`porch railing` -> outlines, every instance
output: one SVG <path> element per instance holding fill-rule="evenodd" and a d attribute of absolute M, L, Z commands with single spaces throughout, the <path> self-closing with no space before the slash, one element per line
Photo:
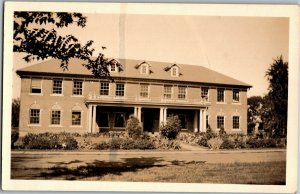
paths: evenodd
<path fill-rule="evenodd" d="M 204 105 L 210 104 L 210 103 L 206 98 L 194 99 L 189 98 L 185 99 L 171 98 L 165 98 L 164 96 L 158 97 L 150 97 L 130 96 L 107 96 L 91 93 L 88 96 L 87 100 L 94 101 L 114 102 L 116 103 L 120 102 L 135 103 L 141 102 L 139 103 L 145 103 L 150 104 L 154 103 L 167 104 L 177 104 Z"/>

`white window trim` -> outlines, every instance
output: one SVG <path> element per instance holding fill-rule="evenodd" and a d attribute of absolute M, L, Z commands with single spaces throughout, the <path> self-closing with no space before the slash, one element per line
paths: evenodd
<path fill-rule="evenodd" d="M 208 90 L 207 93 L 207 97 L 206 101 L 209 101 L 210 97 L 210 91 L 209 87 L 201 87 L 200 90 L 200 96 L 202 100 L 206 98 L 203 98 L 202 95 L 202 89 L 207 89 Z"/>
<path fill-rule="evenodd" d="M 216 104 L 226 104 L 226 92 L 225 88 L 217 88 L 217 97 Z M 218 90 L 223 90 L 223 94 L 224 100 L 223 102 L 219 102 L 218 99 Z"/>
<path fill-rule="evenodd" d="M 171 69 L 171 77 L 179 77 L 179 68 L 176 66 L 172 66 L 174 67 L 171 67 L 170 71 Z M 176 69 L 176 75 L 173 74 L 173 69 Z"/>
<path fill-rule="evenodd" d="M 171 85 L 164 85 L 163 88 L 164 86 L 163 91 L 164 89 L 163 98 L 164 99 L 173 99 L 173 95 L 174 97 L 173 92 L 173 88 L 175 88 Z M 165 91 L 165 87 L 171 87 L 171 94 L 170 92 L 171 97 L 170 98 L 166 98 L 165 95 L 166 94 Z"/>
<path fill-rule="evenodd" d="M 217 115 L 216 119 L 217 119 L 216 122 L 217 126 L 216 127 L 218 131 L 222 128 L 218 128 L 218 119 L 217 118 L 219 117 L 223 117 L 224 119 L 224 123 L 223 126 L 225 131 L 226 129 L 225 125 L 226 127 L 226 116 L 222 115 Z"/>
<path fill-rule="evenodd" d="M 141 63 L 141 68 L 140 73 L 144 75 L 148 75 L 149 73 L 149 64 L 145 63 L 143 63 L 142 65 Z M 146 71 L 144 74 L 143 71 L 143 67 L 146 67 Z"/>
<path fill-rule="evenodd" d="M 79 80 L 73 79 L 72 82 L 72 86 L 71 97 L 84 97 L 84 81 L 83 80 Z M 82 92 L 81 93 L 83 94 L 79 95 L 73 94 L 74 85 L 74 81 L 81 81 L 82 83 Z"/>
<path fill-rule="evenodd" d="M 117 82 L 115 85 L 115 98 L 125 98 L 126 92 L 125 94 L 126 90 L 126 84 L 122 82 Z M 117 84 L 123 84 L 124 86 L 124 95 L 122 96 L 117 96 L 116 94 L 117 88 Z"/>
<path fill-rule="evenodd" d="M 177 100 L 180 101 L 188 101 L 188 87 L 186 86 L 178 86 L 177 96 Z M 185 98 L 179 98 L 179 88 L 185 88 Z"/>
<path fill-rule="evenodd" d="M 233 114 L 231 118 L 232 124 L 232 131 L 242 131 L 241 126 L 241 121 L 242 117 L 238 114 L 234 114 L 234 115 Z M 239 129 L 234 129 L 233 126 L 233 117 L 236 116 L 240 117 L 239 118 Z"/>
<path fill-rule="evenodd" d="M 140 83 L 140 87 L 139 96 L 140 99 L 150 99 L 150 84 L 144 83 Z M 141 96 L 141 85 L 147 85 L 148 86 L 147 90 L 148 88 L 148 93 L 147 97 Z"/>
<path fill-rule="evenodd" d="M 81 110 L 71 110 L 71 125 L 69 126 L 74 127 L 83 127 L 82 124 L 82 117 L 83 119 L 82 115 L 83 111 Z M 80 121 L 80 125 L 73 125 L 72 122 L 72 116 L 73 112 L 80 112 L 81 114 Z"/>
<path fill-rule="evenodd" d="M 60 109 L 51 109 L 50 112 L 50 122 L 49 127 L 62 127 L 62 122 L 63 118 L 62 120 L 63 116 L 63 111 Z M 60 111 L 60 124 L 52 124 L 52 111 Z"/>
<path fill-rule="evenodd" d="M 43 79 L 41 78 L 31 78 L 30 81 L 30 88 L 29 95 L 37 95 L 42 96 L 43 94 Z M 41 93 L 32 93 L 31 89 L 32 91 L 32 79 L 39 79 L 41 83 Z"/>
<path fill-rule="evenodd" d="M 30 112 L 31 108 L 29 107 L 27 110 L 29 116 L 28 119 L 29 117 L 27 124 L 27 126 L 32 127 L 41 127 L 42 125 L 41 114 L 42 116 L 42 110 L 40 107 L 39 111 L 40 109 L 39 119 L 39 123 L 37 124 L 31 124 L 30 121 Z"/>
<path fill-rule="evenodd" d="M 50 96 L 64 96 L 64 83 L 63 79 L 52 79 L 52 90 Z M 53 91 L 53 84 L 54 80 L 61 80 L 62 82 L 62 93 L 60 94 L 54 94 Z"/>
<path fill-rule="evenodd" d="M 110 82 L 100 82 L 100 88 L 99 95 L 102 97 L 110 97 L 111 95 L 110 96 L 111 92 L 111 86 Z M 108 83 L 108 95 L 101 95 L 101 84 L 104 83 Z"/>
<path fill-rule="evenodd" d="M 119 66 L 118 68 L 117 64 L 113 64 L 115 65 L 115 70 L 113 71 L 111 69 L 111 65 L 109 65 L 109 71 L 111 72 L 119 72 Z"/>
<path fill-rule="evenodd" d="M 236 89 L 232 89 L 232 100 L 232 104 L 241 104 L 241 99 L 240 96 L 241 98 L 240 94 L 240 90 Z M 239 95 L 239 101 L 235 101 L 233 98 L 234 98 L 234 91 L 238 91 Z"/>

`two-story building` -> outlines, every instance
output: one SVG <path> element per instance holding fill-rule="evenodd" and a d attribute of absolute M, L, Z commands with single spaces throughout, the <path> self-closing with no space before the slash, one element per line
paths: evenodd
<path fill-rule="evenodd" d="M 21 100 L 19 129 L 21 134 L 29 132 L 37 133 L 44 132 L 59 132 L 64 131 L 68 132 L 91 133 L 115 130 L 119 131 L 125 129 L 128 118 L 132 114 L 140 120 L 143 130 L 150 132 L 157 132 L 161 124 L 165 123 L 169 114 L 178 115 L 181 121 L 182 130 L 194 132 L 201 132 L 206 130 L 208 123 L 215 132 L 222 127 L 229 133 L 247 133 L 247 91 L 251 86 L 242 82 L 204 67 L 198 66 L 149 61 L 111 59 L 113 63 L 109 68 L 113 81 L 102 79 L 97 79 L 82 65 L 82 61 L 75 59 L 70 60 L 68 70 L 64 71 L 60 68 L 60 61 L 52 59 L 16 71 L 21 78 Z"/>

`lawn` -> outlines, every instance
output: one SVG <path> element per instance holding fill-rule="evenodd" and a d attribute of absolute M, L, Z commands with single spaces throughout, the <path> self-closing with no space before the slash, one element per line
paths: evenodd
<path fill-rule="evenodd" d="M 195 183 L 212 183 L 245 184 L 259 184 L 284 185 L 285 181 L 286 165 L 285 161 L 264 162 L 246 163 L 237 162 L 235 163 L 206 163 L 202 161 L 189 161 L 189 162 L 174 160 L 170 164 L 162 163 L 157 163 L 157 159 L 153 158 L 151 159 L 135 161 L 134 159 L 129 159 L 125 162 L 115 162 L 95 161 L 92 163 L 87 163 L 86 165 L 70 166 L 59 166 L 59 165 L 48 168 L 16 169 L 12 168 L 12 179 L 35 179 L 76 180 L 99 181 L 123 181 L 162 182 Z M 22 177 L 25 173 L 28 177 Z"/>

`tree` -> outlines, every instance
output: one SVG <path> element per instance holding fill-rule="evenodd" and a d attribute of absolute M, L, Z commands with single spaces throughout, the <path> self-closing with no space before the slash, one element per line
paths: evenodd
<path fill-rule="evenodd" d="M 61 61 L 60 65 L 64 71 L 68 69 L 69 60 L 72 58 L 77 58 L 83 60 L 83 65 L 92 72 L 93 75 L 98 78 L 110 78 L 108 67 L 112 61 L 105 58 L 103 53 L 99 53 L 97 57 L 92 57 L 94 50 L 92 47 L 93 41 L 91 40 L 84 44 L 81 44 L 75 36 L 71 35 L 62 36 L 58 34 L 57 29 L 67 27 L 70 25 L 75 24 L 79 27 L 83 28 L 86 26 L 87 18 L 80 13 L 52 12 L 14 12 L 14 23 L 13 46 L 13 51 L 25 53 L 28 54 L 23 58 L 27 62 L 34 60 L 42 60 L 50 58 L 57 59 Z M 52 26 L 52 29 L 46 29 Z M 107 48 L 102 46 L 102 49 Z"/>
<path fill-rule="evenodd" d="M 16 128 L 19 126 L 19 120 L 20 104 L 20 100 L 18 97 L 17 99 L 13 99 L 12 104 L 12 112 L 11 123 L 11 127 Z"/>
<path fill-rule="evenodd" d="M 247 127 L 248 131 L 246 132 L 249 134 L 253 133 L 257 124 L 261 122 L 261 118 L 263 103 L 263 97 L 259 96 L 252 96 L 247 99 L 248 106 L 247 121 L 248 119 Z"/>
<path fill-rule="evenodd" d="M 288 92 L 288 62 L 284 62 L 282 56 L 275 58 L 273 63 L 266 73 L 267 80 L 269 81 L 268 93 L 266 99 L 270 107 L 268 113 L 270 118 L 269 119 L 268 126 L 272 131 L 272 135 L 276 137 L 282 136 L 286 136 L 287 130 L 287 114 Z"/>

